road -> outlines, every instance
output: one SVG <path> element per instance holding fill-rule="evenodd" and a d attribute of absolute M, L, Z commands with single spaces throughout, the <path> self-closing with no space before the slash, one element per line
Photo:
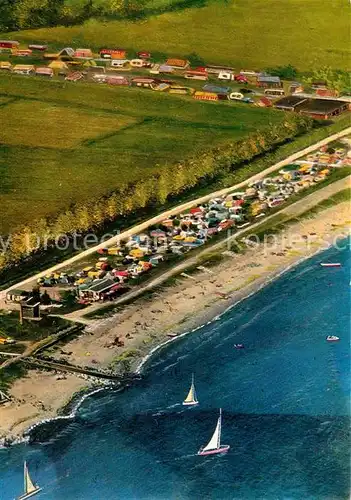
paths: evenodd
<path fill-rule="evenodd" d="M 119 234 L 64 261 L 20 282 L 19 282 L 0 292 L 0 300 L 4 300 L 7 292 L 13 289 L 22 287 L 38 280 L 46 275 L 57 271 L 75 263 L 81 259 L 89 256 L 97 252 L 97 250 L 114 245 L 119 241 L 130 237 L 144 231 L 150 226 L 160 223 L 165 219 L 173 215 L 176 215 L 196 205 L 206 202 L 212 198 L 221 196 L 239 189 L 245 186 L 250 182 L 260 179 L 290 163 L 322 146 L 351 133 L 351 126 L 342 131 L 332 135 L 290 156 L 242 182 L 230 187 L 222 189 L 191 201 L 177 206 L 158 215 Z"/>
<path fill-rule="evenodd" d="M 211 253 L 223 247 L 224 243 L 238 238 L 249 230 L 253 233 L 261 224 L 265 223 L 279 214 L 285 214 L 290 217 L 299 215 L 305 212 L 322 201 L 341 191 L 350 187 L 351 179 L 350 175 L 314 192 L 298 201 L 282 209 L 267 217 L 263 218 L 258 222 L 242 229 L 226 240 L 222 240 L 212 245 L 208 245 L 204 250 L 193 257 L 186 260 L 178 265 L 173 267 L 161 275 L 150 281 L 142 287 L 125 294 L 119 299 L 113 302 L 97 303 L 91 305 L 84 309 L 78 310 L 64 316 L 65 319 L 90 324 L 95 322 L 83 317 L 85 315 L 112 305 L 116 306 L 121 305 L 130 300 L 135 299 L 147 291 L 149 291 L 162 284 L 170 278 L 179 274 L 189 268 L 198 264 L 200 259 L 202 259 L 207 253 Z"/>

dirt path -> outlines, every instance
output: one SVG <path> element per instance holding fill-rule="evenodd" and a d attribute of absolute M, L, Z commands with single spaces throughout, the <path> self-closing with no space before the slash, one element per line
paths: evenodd
<path fill-rule="evenodd" d="M 237 232 L 230 238 L 227 241 L 234 239 L 245 233 L 248 229 L 253 230 L 274 217 L 278 214 L 285 214 L 290 216 L 297 216 L 308 210 L 322 201 L 341 191 L 351 186 L 351 176 L 348 176 L 317 191 L 309 195 L 289 206 L 263 219 L 256 223 Z M 143 286 L 126 294 L 118 300 L 114 301 L 113 305 L 121 305 L 126 302 L 136 298 L 143 293 L 160 285 L 173 276 L 177 275 L 184 271 L 190 267 L 197 264 L 199 260 L 207 254 L 217 250 L 223 246 L 224 242 L 222 239 L 220 242 L 208 246 L 203 251 L 192 258 L 188 259 L 164 273 L 160 276 L 152 280 Z M 74 321 L 83 321 L 86 325 L 95 321 L 82 317 L 87 314 L 111 305 L 111 301 L 104 304 L 98 303 L 83 309 L 75 311 L 63 317 Z"/>
<path fill-rule="evenodd" d="M 90 248 L 82 252 L 77 255 L 66 260 L 33 276 L 15 284 L 5 290 L 0 292 L 0 299 L 4 300 L 7 292 L 15 288 L 19 288 L 38 280 L 38 279 L 74 263 L 94 253 L 98 250 L 115 244 L 122 239 L 126 239 L 136 234 L 144 231 L 150 226 L 161 222 L 172 215 L 175 215 L 192 207 L 197 204 L 203 203 L 214 197 L 218 197 L 247 185 L 247 183 L 261 178 L 309 153 L 322 146 L 351 133 L 351 127 L 348 128 L 336 134 L 334 134 L 302 150 L 275 164 L 270 167 L 238 184 L 212 193 L 177 206 L 158 215 L 119 234 L 107 240 L 100 244 Z"/>

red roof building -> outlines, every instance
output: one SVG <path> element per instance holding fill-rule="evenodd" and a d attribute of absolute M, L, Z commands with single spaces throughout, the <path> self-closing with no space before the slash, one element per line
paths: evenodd
<path fill-rule="evenodd" d="M 0 48 L 7 48 L 14 49 L 19 47 L 19 43 L 18 41 L 8 40 L 0 40 Z"/>
<path fill-rule="evenodd" d="M 257 103 L 258 106 L 263 107 L 272 107 L 272 102 L 266 97 L 261 97 Z"/>
<path fill-rule="evenodd" d="M 181 59 L 170 58 L 169 60 L 168 58 L 165 64 L 175 69 L 185 69 L 189 67 L 190 65 L 189 61 Z"/>
<path fill-rule="evenodd" d="M 110 59 L 126 59 L 127 50 L 123 49 L 100 49 L 99 54 L 100 52 L 100 57 Z"/>

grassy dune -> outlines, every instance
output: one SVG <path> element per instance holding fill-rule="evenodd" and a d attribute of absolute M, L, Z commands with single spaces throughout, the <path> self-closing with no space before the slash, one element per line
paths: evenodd
<path fill-rule="evenodd" d="M 108 193 L 127 181 L 134 181 L 149 175 L 191 154 L 235 140 L 261 128 L 280 123 L 284 120 L 284 114 L 276 111 L 248 107 L 242 104 L 224 103 L 202 103 L 190 99 L 131 88 L 114 88 L 83 83 L 51 82 L 40 79 L 0 75 L 0 200 L 2 216 L 0 220 L 0 232 L 5 233 L 22 223 L 29 223 L 32 219 L 54 214 L 75 202 L 92 200 Z"/>
<path fill-rule="evenodd" d="M 346 0 L 284 0 L 210 0 L 201 7 L 192 7 L 147 18 L 137 22 L 123 21 L 113 21 L 107 22 L 91 20 L 80 26 L 37 29 L 7 34 L 6 37 L 18 39 L 24 42 L 47 42 L 57 47 L 68 46 L 86 46 L 96 49 L 102 46 L 122 46 L 131 50 L 149 50 L 154 53 L 184 56 L 195 53 L 207 62 L 229 64 L 235 67 L 260 68 L 289 64 L 296 66 L 301 71 L 309 71 L 313 68 L 328 65 L 336 69 L 350 69 L 349 41 L 349 6 Z"/>

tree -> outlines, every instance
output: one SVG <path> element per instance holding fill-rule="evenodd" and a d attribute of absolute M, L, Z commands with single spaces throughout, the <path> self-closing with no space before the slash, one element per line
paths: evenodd
<path fill-rule="evenodd" d="M 271 75 L 273 76 L 277 76 L 283 79 L 289 80 L 293 80 L 296 78 L 297 74 L 297 69 L 293 66 L 290 63 L 289 65 L 270 68 L 266 68 L 265 71 Z"/>
<path fill-rule="evenodd" d="M 46 289 L 42 295 L 40 300 L 43 305 L 47 305 L 51 304 L 51 299 L 47 291 Z"/>
<path fill-rule="evenodd" d="M 351 88 L 350 78 L 348 73 L 340 70 L 334 70 L 329 66 L 325 66 L 318 69 L 313 70 L 312 74 L 304 78 L 304 82 L 308 85 L 310 85 L 314 82 L 319 81 L 325 82 L 327 87 L 340 93 L 350 92 Z"/>
<path fill-rule="evenodd" d="M 10 31 L 14 30 L 18 28 L 14 8 L 15 10 L 16 0 L 1 0 L 0 5 L 0 31 Z"/>

